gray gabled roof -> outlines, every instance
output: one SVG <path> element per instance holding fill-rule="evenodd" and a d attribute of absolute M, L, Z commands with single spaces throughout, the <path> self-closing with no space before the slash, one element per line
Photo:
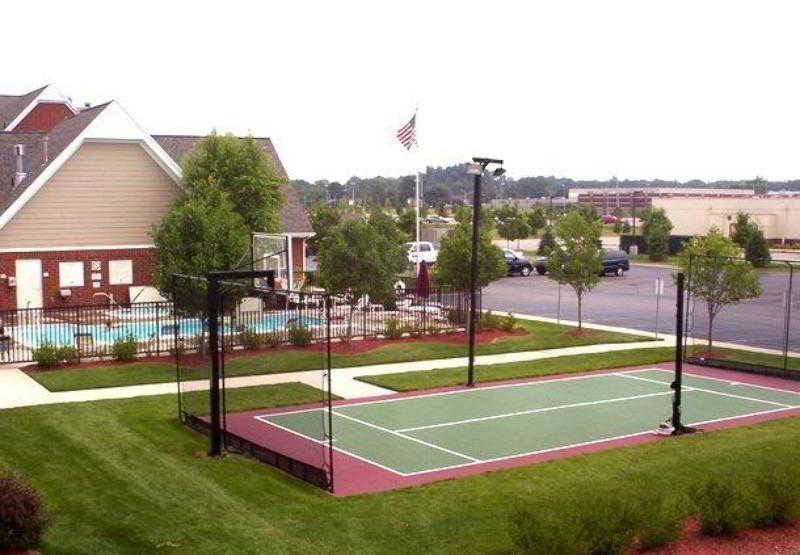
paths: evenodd
<path fill-rule="evenodd" d="M 47 86 L 44 86 L 38 89 L 22 95 L 0 95 L 0 131 L 2 131 L 21 113 L 22 113 Z"/>
<path fill-rule="evenodd" d="M 286 233 L 309 233 L 313 231 L 308 215 L 299 200 L 294 189 L 287 181 L 280 187 L 285 201 L 280 212 L 281 227 L 280 231 Z M 195 149 L 206 136 L 188 135 L 152 135 L 153 139 L 162 147 L 177 164 L 181 165 L 186 156 Z M 262 148 L 272 161 L 276 169 L 282 177 L 288 180 L 286 171 L 276 151 L 272 142 L 269 138 L 254 138 L 255 142 Z"/>

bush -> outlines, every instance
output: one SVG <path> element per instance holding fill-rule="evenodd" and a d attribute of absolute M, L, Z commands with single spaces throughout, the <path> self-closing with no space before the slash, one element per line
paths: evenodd
<path fill-rule="evenodd" d="M 310 329 L 301 324 L 292 324 L 287 328 L 289 341 L 293 346 L 305 347 L 311 344 L 312 337 L 312 333 Z"/>
<path fill-rule="evenodd" d="M 385 336 L 389 339 L 393 340 L 401 338 L 403 334 L 403 329 L 400 323 L 397 319 L 392 318 L 385 321 Z"/>
<path fill-rule="evenodd" d="M 684 528 L 684 521 L 687 510 L 685 498 L 679 497 L 677 498 L 665 498 L 660 501 L 647 498 L 643 498 L 639 508 L 639 515 L 640 525 L 637 531 L 638 547 L 645 550 L 655 549 L 680 538 Z"/>
<path fill-rule="evenodd" d="M 78 359 L 78 350 L 73 346 L 58 346 L 45 342 L 38 347 L 32 350 L 32 357 L 39 367 L 45 368 L 54 367 L 63 363 L 70 363 Z"/>
<path fill-rule="evenodd" d="M 705 484 L 694 496 L 697 509 L 697 515 L 702 533 L 711 536 L 732 535 L 754 523 L 753 512 L 753 504 L 757 502 L 740 480 L 735 477 L 730 477 L 726 479 L 715 477 Z"/>
<path fill-rule="evenodd" d="M 41 498 L 33 488 L 14 476 L 0 476 L 0 551 L 9 550 L 23 550 L 36 547 L 39 543 L 42 535 L 48 523 L 47 517 L 43 510 Z"/>
<path fill-rule="evenodd" d="M 756 482 L 756 486 L 758 502 L 758 515 L 754 524 L 760 527 L 785 524 L 800 516 L 800 482 L 793 473 L 784 468 L 769 468 L 764 471 L 768 473 Z"/>
<path fill-rule="evenodd" d="M 240 332 L 241 343 L 246 350 L 256 350 L 261 348 L 264 344 L 265 339 L 264 336 L 250 329 L 246 328 Z"/>
<path fill-rule="evenodd" d="M 283 342 L 283 338 L 281 332 L 271 332 L 266 334 L 265 339 L 266 344 L 273 348 L 280 346 Z"/>
<path fill-rule="evenodd" d="M 479 316 L 480 320 L 479 321 L 478 329 L 490 330 L 495 329 L 500 329 L 502 321 L 500 316 L 494 314 L 490 312 L 485 312 Z"/>
<path fill-rule="evenodd" d="M 517 319 L 513 314 L 509 313 L 506 317 L 500 317 L 499 322 L 499 328 L 503 331 L 510 332 L 515 330 L 517 325 Z"/>
<path fill-rule="evenodd" d="M 130 361 L 135 359 L 137 354 L 138 348 L 135 338 L 130 334 L 123 338 L 117 338 L 114 342 L 111 349 L 111 354 L 116 360 L 123 361 Z"/>
<path fill-rule="evenodd" d="M 516 510 L 512 516 L 511 523 L 511 537 L 517 552 L 533 555 L 544 555 L 557 554 L 561 555 L 586 553 L 588 546 L 577 537 L 574 519 L 570 519 L 568 515 L 561 514 L 557 516 L 548 515 L 526 509 Z"/>

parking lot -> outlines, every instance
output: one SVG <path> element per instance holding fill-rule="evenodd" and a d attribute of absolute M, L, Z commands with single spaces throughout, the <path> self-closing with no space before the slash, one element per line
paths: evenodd
<path fill-rule="evenodd" d="M 585 322 L 621 326 L 654 332 L 658 329 L 662 333 L 675 333 L 675 303 L 676 291 L 671 269 L 633 264 L 624 277 L 604 277 L 596 288 L 584 297 L 583 318 Z M 785 339 L 784 316 L 785 298 L 789 274 L 781 272 L 767 272 L 760 275 L 764 293 L 760 298 L 724 308 L 714 323 L 714 340 L 735 342 L 752 346 L 782 349 Z M 569 286 L 560 286 L 546 276 L 535 275 L 530 277 L 509 277 L 498 280 L 485 289 L 483 299 L 484 308 L 541 316 L 571 320 L 577 319 L 577 305 L 575 295 Z M 792 298 L 792 315 L 790 325 L 790 350 L 800 351 L 800 277 L 795 276 Z M 690 330 L 697 336 L 705 338 L 707 319 L 704 303 L 697 302 L 690 320 Z M 664 293 L 660 300 L 657 328 L 655 283 L 658 277 L 664 280 Z"/>

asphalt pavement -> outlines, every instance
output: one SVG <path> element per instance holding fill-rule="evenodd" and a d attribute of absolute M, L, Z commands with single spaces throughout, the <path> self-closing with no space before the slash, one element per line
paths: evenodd
<path fill-rule="evenodd" d="M 631 270 L 620 278 L 611 276 L 602 278 L 599 285 L 583 298 L 583 320 L 592 323 L 620 326 L 661 333 L 675 333 L 676 289 L 671 269 L 641 265 L 632 265 Z M 761 274 L 760 278 L 764 292 L 759 298 L 723 308 L 714 321 L 713 339 L 781 350 L 786 342 L 785 312 L 789 281 L 789 273 L 769 271 Z M 533 275 L 529 277 L 510 277 L 497 280 L 483 291 L 483 304 L 485 308 L 570 320 L 577 320 L 577 298 L 569 286 L 560 286 L 546 276 Z M 800 351 L 800 276 L 796 275 L 793 281 L 791 315 L 789 319 L 789 350 Z M 699 301 L 690 307 L 689 330 L 695 337 L 705 338 L 708 334 L 707 327 L 708 318 L 705 303 Z M 656 295 L 656 281 L 659 277 L 664 281 L 663 296 Z"/>

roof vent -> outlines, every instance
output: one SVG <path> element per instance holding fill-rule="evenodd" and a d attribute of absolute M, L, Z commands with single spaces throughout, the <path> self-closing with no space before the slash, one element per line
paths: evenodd
<path fill-rule="evenodd" d="M 14 144 L 15 162 L 15 172 L 13 180 L 13 187 L 15 188 L 27 177 L 27 173 L 25 171 L 25 153 L 26 149 L 24 144 Z"/>

